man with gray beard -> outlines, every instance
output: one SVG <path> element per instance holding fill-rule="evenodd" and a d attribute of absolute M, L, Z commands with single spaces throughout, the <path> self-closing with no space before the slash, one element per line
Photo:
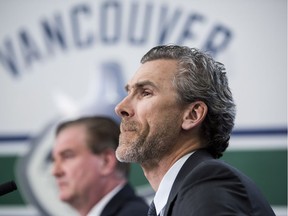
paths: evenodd
<path fill-rule="evenodd" d="M 254 183 L 245 175 L 238 170 L 222 161 L 218 160 L 222 155 L 228 146 L 231 132 L 234 125 L 235 113 L 235 106 L 226 75 L 224 65 L 216 61 L 207 54 L 197 49 L 174 45 L 156 46 L 143 56 L 140 67 L 126 86 L 128 95 L 116 106 L 115 111 L 122 118 L 120 139 L 120 143 L 116 151 L 116 155 L 119 161 L 140 163 L 149 182 L 156 193 L 153 201 L 150 206 L 148 215 L 182 216 L 241 215 L 267 216 L 275 215 L 269 204 Z"/>

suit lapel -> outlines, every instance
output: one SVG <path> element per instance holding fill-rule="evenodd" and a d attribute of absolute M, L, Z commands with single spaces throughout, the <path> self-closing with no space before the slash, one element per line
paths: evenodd
<path fill-rule="evenodd" d="M 115 215 L 127 200 L 128 199 L 135 196 L 134 192 L 130 185 L 127 183 L 114 197 L 110 200 L 103 210 L 101 214 L 101 216 L 108 216 Z"/>
<path fill-rule="evenodd" d="M 168 214 L 170 212 L 171 212 L 173 206 L 173 202 L 174 202 L 180 188 L 185 178 L 197 165 L 206 160 L 213 159 L 213 157 L 205 150 L 198 150 L 195 152 L 189 157 L 180 170 L 174 182 L 171 190 L 169 196 L 165 209 L 165 211 L 164 216 L 170 215 L 172 213 Z"/>

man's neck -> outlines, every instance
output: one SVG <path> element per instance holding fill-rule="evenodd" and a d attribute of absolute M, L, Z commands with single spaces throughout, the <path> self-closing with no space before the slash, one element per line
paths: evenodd
<path fill-rule="evenodd" d="M 144 172 L 145 177 L 146 177 L 154 191 L 157 191 L 161 181 L 164 176 L 167 172 L 173 165 L 174 163 L 185 155 L 198 149 L 199 149 L 198 144 L 199 143 L 192 145 L 182 145 L 181 148 L 177 149 L 173 149 L 170 154 L 166 155 L 159 159 L 155 160 L 150 160 L 141 164 L 141 166 Z"/>
<path fill-rule="evenodd" d="M 109 185 L 106 185 L 105 189 L 100 193 L 98 192 L 89 197 L 85 198 L 87 199 L 82 199 L 81 203 L 79 202 L 72 205 L 78 212 L 81 216 L 87 216 L 87 215 L 90 211 L 102 198 L 116 187 L 121 184 L 124 184 L 128 181 L 125 179 L 115 179 L 114 181 L 110 181 Z"/>

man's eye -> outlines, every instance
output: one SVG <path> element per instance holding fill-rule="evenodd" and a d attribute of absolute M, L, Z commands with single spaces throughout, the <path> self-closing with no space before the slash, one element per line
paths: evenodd
<path fill-rule="evenodd" d="M 66 153 L 62 155 L 62 158 L 65 159 L 70 159 L 75 157 L 75 154 L 70 152 L 68 153 Z"/>
<path fill-rule="evenodd" d="M 142 94 L 142 96 L 148 96 L 152 94 L 148 91 L 143 91 Z"/>

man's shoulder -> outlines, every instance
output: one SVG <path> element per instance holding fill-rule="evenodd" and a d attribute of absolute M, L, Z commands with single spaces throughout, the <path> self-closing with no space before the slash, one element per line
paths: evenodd
<path fill-rule="evenodd" d="M 206 160 L 200 163 L 191 170 L 188 174 L 186 178 L 191 182 L 191 179 L 207 179 L 205 180 L 213 179 L 217 178 L 218 180 L 222 179 L 222 180 L 234 178 L 238 179 L 240 181 L 248 180 L 250 178 L 247 176 L 241 171 L 227 163 L 219 159 L 209 159 L 211 160 Z"/>
<path fill-rule="evenodd" d="M 105 212 L 114 212 L 113 215 L 122 216 L 131 215 L 146 216 L 149 208 L 147 202 L 141 197 L 136 194 L 134 188 L 128 183 L 127 183 L 110 201 L 105 208 Z"/>
<path fill-rule="evenodd" d="M 263 196 L 255 184 L 251 179 L 234 167 L 220 160 L 213 159 L 211 160 L 207 160 L 200 163 L 191 170 L 187 175 L 180 186 L 178 192 L 170 209 L 174 214 L 172 215 L 212 215 L 218 213 L 228 215 L 236 212 L 240 212 L 244 215 L 265 215 L 262 213 L 267 212 L 267 215 L 274 215 L 274 214 L 268 202 Z M 229 205 L 231 209 L 226 209 L 227 205 Z M 194 206 L 190 204 L 194 202 Z"/>

